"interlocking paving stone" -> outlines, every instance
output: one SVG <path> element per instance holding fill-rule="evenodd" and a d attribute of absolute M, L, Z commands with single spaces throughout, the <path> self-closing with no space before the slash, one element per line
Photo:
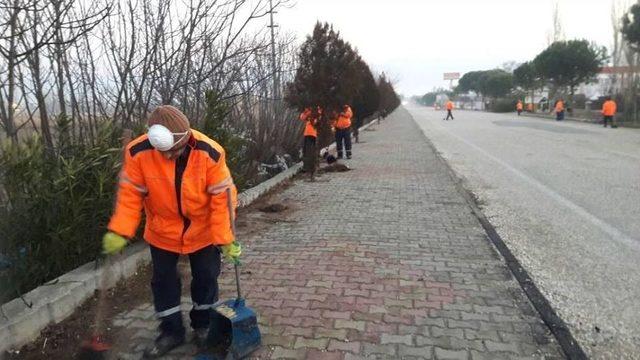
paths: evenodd
<path fill-rule="evenodd" d="M 523 293 L 492 246 L 448 172 L 406 111 L 400 109 L 370 131 L 361 132 L 362 143 L 354 145 L 354 159 L 348 162 L 353 171 L 322 175 L 316 183 L 297 179 L 293 185 L 273 195 L 271 202 L 286 200 L 297 208 L 284 219 L 260 233 L 239 229 L 239 239 L 244 245 L 243 266 L 252 272 L 242 276 L 247 302 L 259 314 L 264 346 L 253 358 L 384 359 L 405 358 L 442 359 L 496 358 L 533 356 L 562 359 L 562 352 L 547 330 L 536 328 L 540 320 L 527 302 L 519 305 L 513 294 L 522 299 Z M 144 338 L 151 338 L 157 325 L 149 303 L 118 315 L 112 325 L 147 329 Z M 226 264 L 220 279 L 221 299 L 233 297 L 235 289 L 232 270 Z M 141 354 L 132 343 L 115 345 L 124 358 Z M 171 353 L 171 358 L 191 359 L 194 351 L 190 344 Z M 184 312 L 191 307 L 186 300 Z"/>

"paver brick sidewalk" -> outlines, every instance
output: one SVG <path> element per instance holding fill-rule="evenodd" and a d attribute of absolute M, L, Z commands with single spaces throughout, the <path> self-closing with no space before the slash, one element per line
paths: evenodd
<path fill-rule="evenodd" d="M 490 242 L 462 195 L 458 192 L 445 166 L 441 163 L 408 113 L 402 107 L 380 125 L 360 135 L 364 143 L 355 144 L 351 172 L 324 175 L 315 184 L 300 180 L 277 195 L 274 199 L 293 205 L 296 210 L 262 232 L 239 231 L 240 240 L 245 244 L 243 286 L 248 305 L 257 310 L 265 344 L 255 358 L 357 359 L 362 358 L 389 359 L 406 358 L 467 359 L 562 358 L 561 351 Z M 138 358 L 144 342 L 152 339 L 156 325 L 150 303 L 119 315 L 112 324 L 132 333 L 118 358 Z M 221 299 L 233 297 L 234 291 L 232 271 L 227 267 L 221 278 Z M 186 345 L 167 358 L 190 358 L 194 351 L 193 345 Z"/>

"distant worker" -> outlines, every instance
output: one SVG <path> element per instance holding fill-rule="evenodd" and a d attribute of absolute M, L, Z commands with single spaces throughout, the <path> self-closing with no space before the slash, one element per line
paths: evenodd
<path fill-rule="evenodd" d="M 350 126 L 351 128 L 351 119 L 353 115 L 352 110 L 349 105 L 344 105 L 342 109 L 334 123 L 335 131 L 335 137 L 337 148 L 337 155 L 338 159 L 344 159 L 343 147 L 346 152 L 346 157 L 350 160 L 352 156 L 351 135 Z"/>
<path fill-rule="evenodd" d="M 316 147 L 317 131 L 316 126 L 322 113 L 322 109 L 317 106 L 315 112 L 310 108 L 306 108 L 300 115 L 300 120 L 305 122 L 303 146 L 303 169 L 306 173 L 310 174 L 310 178 L 313 180 L 316 168 L 316 164 L 317 154 Z"/>
<path fill-rule="evenodd" d="M 605 129 L 607 126 L 607 122 L 611 123 L 611 128 L 616 128 L 617 126 L 614 121 L 614 116 L 617 111 L 617 105 L 615 101 L 609 96 L 607 96 L 603 104 L 602 109 L 603 120 Z"/>
<path fill-rule="evenodd" d="M 452 110 L 454 109 L 454 103 L 450 100 L 449 99 L 446 103 L 447 116 L 446 117 L 446 118 L 442 120 L 449 120 L 450 117 L 452 121 L 454 118 L 452 114 Z"/>
<path fill-rule="evenodd" d="M 534 110 L 533 103 L 528 103 L 527 106 L 527 111 L 529 112 L 533 112 Z"/>
<path fill-rule="evenodd" d="M 516 108 L 518 116 L 520 116 L 523 110 L 523 105 L 522 101 L 518 100 L 517 105 L 516 103 Z"/>
<path fill-rule="evenodd" d="M 565 111 L 564 102 L 562 98 L 561 98 L 556 102 L 555 106 L 556 120 L 559 121 L 564 120 L 564 115 Z"/>

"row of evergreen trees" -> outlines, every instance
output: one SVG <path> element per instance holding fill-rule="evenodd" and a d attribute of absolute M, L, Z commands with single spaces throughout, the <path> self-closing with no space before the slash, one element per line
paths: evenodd
<path fill-rule="evenodd" d="M 369 66 L 352 46 L 341 38 L 339 32 L 335 31 L 330 24 L 317 22 L 313 31 L 303 44 L 299 52 L 299 64 L 294 81 L 288 85 L 285 100 L 289 105 L 301 111 L 308 107 L 312 109 L 319 105 L 324 110 L 317 125 L 320 131 L 320 144 L 325 145 L 330 141 L 329 124 L 332 119 L 332 113 L 339 113 L 345 104 L 350 104 L 354 113 L 355 121 L 354 126 L 362 125 L 362 120 L 376 113 L 385 114 L 390 112 L 400 104 L 400 100 L 391 83 L 383 73 L 376 81 Z"/>

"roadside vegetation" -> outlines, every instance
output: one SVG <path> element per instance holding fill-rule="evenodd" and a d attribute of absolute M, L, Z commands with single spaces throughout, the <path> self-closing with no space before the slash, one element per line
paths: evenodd
<path fill-rule="evenodd" d="M 306 49 L 314 48 L 285 33 L 271 34 L 266 24 L 271 12 L 291 3 L 287 0 L 239 0 L 220 2 L 200 0 L 178 5 L 170 1 L 135 0 L 93 1 L 90 6 L 79 0 L 57 0 L 44 3 L 36 0 L 0 1 L 0 86 L 0 302 L 4 302 L 99 256 L 100 238 L 113 205 L 125 129 L 137 136 L 144 133 L 147 114 L 158 104 L 171 104 L 183 110 L 195 128 L 217 140 L 227 150 L 230 167 L 239 190 L 249 188 L 298 162 L 303 123 L 297 119 L 302 105 L 310 100 L 284 101 L 301 95 L 305 88 L 293 91 L 302 73 L 308 72 L 311 80 L 346 84 L 322 99 L 353 104 L 357 125 L 380 111 L 389 112 L 400 103 L 392 85 L 384 76 L 376 78 L 363 58 L 327 24 L 317 26 L 318 36 L 326 41 L 323 54 L 314 54 L 314 63 L 340 65 L 321 75 L 308 71 Z"/>

